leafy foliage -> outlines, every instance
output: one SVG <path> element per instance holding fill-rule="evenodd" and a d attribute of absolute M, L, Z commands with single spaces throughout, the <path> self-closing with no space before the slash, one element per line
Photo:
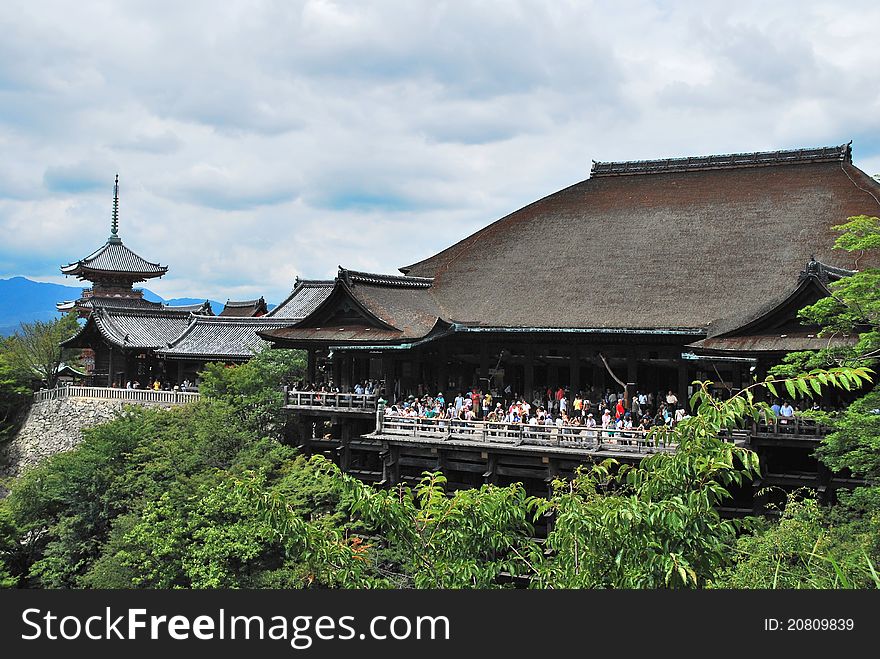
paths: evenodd
<path fill-rule="evenodd" d="M 880 554 L 880 516 L 876 512 L 855 522 L 851 520 L 836 525 L 836 515 L 821 507 L 816 500 L 800 492 L 790 496 L 778 522 L 773 524 L 764 524 L 752 533 L 741 537 L 735 545 L 734 565 L 720 572 L 712 581 L 711 586 L 718 588 L 780 588 L 813 589 L 878 587 L 874 567 Z"/>
<path fill-rule="evenodd" d="M 201 375 L 200 393 L 204 396 L 225 402 L 233 407 L 240 420 L 246 427 L 263 434 L 276 432 L 286 423 L 282 407 L 283 395 L 281 390 L 282 386 L 302 378 L 306 367 L 304 351 L 279 349 L 264 349 L 244 364 L 232 367 L 217 363 L 207 364 Z"/>
<path fill-rule="evenodd" d="M 71 359 L 75 351 L 61 349 L 60 343 L 76 334 L 80 329 L 75 316 L 69 314 L 48 322 L 36 321 L 29 323 L 21 323 L 20 328 L 4 342 L 3 351 L 9 364 L 21 382 L 29 383 L 33 380 L 41 381 L 49 388 L 55 387 L 58 371 L 65 358 Z"/>

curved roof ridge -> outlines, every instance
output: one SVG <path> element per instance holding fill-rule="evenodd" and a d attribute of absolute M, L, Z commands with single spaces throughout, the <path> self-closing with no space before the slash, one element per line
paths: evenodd
<path fill-rule="evenodd" d="M 591 170 L 591 177 L 615 176 L 697 171 L 738 168 L 839 161 L 844 162 L 852 162 L 851 143 L 841 145 L 798 149 L 685 157 L 648 160 L 606 162 L 594 161 Z"/>
<path fill-rule="evenodd" d="M 82 276 L 90 271 L 105 272 L 117 272 L 134 274 L 149 278 L 165 275 L 169 267 L 147 261 L 128 248 L 120 240 L 115 242 L 109 241 L 86 257 L 80 260 L 61 267 L 62 274 Z"/>
<path fill-rule="evenodd" d="M 363 283 L 375 285 L 411 288 L 429 288 L 434 281 L 434 277 L 427 277 L 403 275 L 395 275 L 357 271 L 344 268 L 339 266 L 338 277 L 348 283 Z"/>

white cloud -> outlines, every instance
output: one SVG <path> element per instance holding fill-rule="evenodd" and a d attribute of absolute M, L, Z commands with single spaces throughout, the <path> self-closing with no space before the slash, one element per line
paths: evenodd
<path fill-rule="evenodd" d="M 839 144 L 853 138 L 856 162 L 872 175 L 880 169 L 880 51 L 873 47 L 880 10 L 873 2 L 587 2 L 491 1 L 476 3 L 348 2 L 326 0 L 245 2 L 30 3 L 4 2 L 0 14 L 0 144 L 5 156 L 0 169 L 0 276 L 13 273 L 56 278 L 58 265 L 84 256 L 102 243 L 108 232 L 113 176 L 120 171 L 122 239 L 143 257 L 171 266 L 168 276 L 150 286 L 164 296 L 283 299 L 295 277 L 333 277 L 337 265 L 389 272 L 441 250 L 484 224 L 589 175 L 590 160 L 620 160 Z"/>

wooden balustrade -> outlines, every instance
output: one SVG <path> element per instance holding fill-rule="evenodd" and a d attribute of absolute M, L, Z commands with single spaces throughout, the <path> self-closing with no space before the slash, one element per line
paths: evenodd
<path fill-rule="evenodd" d="M 97 387 L 73 386 L 69 385 L 41 391 L 34 393 L 34 402 L 41 402 L 49 400 L 59 400 L 69 398 L 82 398 L 112 400 L 135 403 L 182 404 L 198 400 L 201 394 L 194 392 L 173 391 L 144 389 L 129 389 Z"/>
<path fill-rule="evenodd" d="M 293 390 L 285 387 L 284 392 L 285 406 L 289 408 L 314 409 L 330 409 L 336 411 L 351 411 L 372 413 L 376 411 L 378 403 L 378 394 L 359 394 L 349 393 Z"/>
<path fill-rule="evenodd" d="M 654 431 L 624 430 L 565 426 L 561 427 L 503 422 L 465 421 L 456 419 L 416 418 L 390 416 L 382 419 L 380 432 L 384 435 L 410 436 L 429 439 L 470 441 L 491 444 L 503 444 L 515 446 L 528 445 L 567 448 L 575 450 L 616 450 L 641 453 L 674 450 L 676 444 L 668 443 L 664 430 Z"/>

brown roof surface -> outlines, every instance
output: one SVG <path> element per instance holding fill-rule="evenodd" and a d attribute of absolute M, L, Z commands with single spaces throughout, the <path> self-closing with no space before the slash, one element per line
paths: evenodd
<path fill-rule="evenodd" d="M 799 333 L 795 334 L 767 334 L 731 337 L 717 337 L 704 339 L 688 345 L 701 352 L 713 352 L 718 353 L 731 352 L 735 353 L 752 352 L 781 352 L 819 350 L 830 347 L 852 346 L 858 341 L 857 337 L 849 337 L 819 338 L 814 334 Z"/>
<path fill-rule="evenodd" d="M 258 299 L 243 301 L 237 301 L 227 300 L 219 316 L 224 317 L 254 317 L 263 315 L 267 313 L 267 306 L 263 297 Z"/>
<path fill-rule="evenodd" d="M 435 278 L 429 290 L 444 320 L 468 324 L 513 327 L 629 327 L 706 328 L 714 321 L 743 313 L 743 318 L 790 291 L 811 255 L 827 265 L 853 269 L 855 256 L 831 247 L 838 234 L 830 228 L 857 214 L 877 214 L 880 209 L 880 185 L 851 164 L 846 147 L 834 147 L 826 159 L 786 158 L 782 151 L 773 164 L 692 167 L 683 171 L 646 168 L 645 173 L 597 176 L 550 195 L 503 218 L 432 257 L 401 270 L 410 275 Z M 877 265 L 862 258 L 860 268 Z M 835 148 L 844 153 L 842 159 L 833 154 Z"/>
<path fill-rule="evenodd" d="M 340 268 L 333 289 L 307 318 L 290 327 L 263 333 L 261 336 L 298 341 L 398 341 L 425 337 L 434 327 L 442 315 L 434 299 L 428 282 L 419 278 L 356 272 Z M 365 315 L 358 311 L 355 318 L 341 323 L 335 316 L 335 311 L 352 300 L 366 311 Z"/>

